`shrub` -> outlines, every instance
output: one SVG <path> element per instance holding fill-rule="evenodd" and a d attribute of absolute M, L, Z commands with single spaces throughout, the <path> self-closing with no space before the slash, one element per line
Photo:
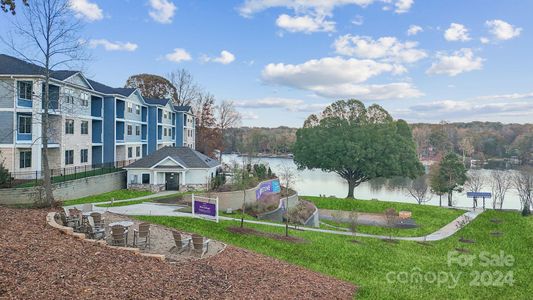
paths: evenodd
<path fill-rule="evenodd" d="M 9 182 L 10 180 L 10 174 L 7 168 L 5 168 L 3 159 L 1 162 L 0 160 L 0 186 L 1 186 Z"/>
<path fill-rule="evenodd" d="M 294 224 L 299 224 L 304 225 L 307 220 L 315 212 L 315 208 L 314 204 L 308 201 L 301 200 L 296 206 L 288 210 L 287 217 L 288 217 L 290 222 Z"/>

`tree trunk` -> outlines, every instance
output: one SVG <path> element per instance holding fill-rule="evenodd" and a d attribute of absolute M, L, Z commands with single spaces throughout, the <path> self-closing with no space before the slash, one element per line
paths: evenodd
<path fill-rule="evenodd" d="M 41 135 L 43 147 L 42 152 L 42 166 L 44 174 L 43 175 L 43 187 L 45 191 L 45 204 L 48 206 L 52 206 L 54 199 L 53 195 L 51 178 L 48 155 L 48 138 L 49 116 L 49 105 L 50 101 L 49 94 L 49 86 L 50 76 L 48 68 L 48 61 L 47 59 L 46 66 L 47 69 L 45 77 L 45 82 L 44 97 L 42 97 L 44 106 L 44 112 L 42 116 L 41 126 L 42 125 L 41 131 L 42 129 Z"/>
<path fill-rule="evenodd" d="M 439 195 L 439 206 L 442 207 L 442 195 Z"/>
<path fill-rule="evenodd" d="M 352 180 L 347 180 L 348 182 L 349 187 L 348 188 L 348 193 L 347 198 L 354 198 L 354 190 L 356 186 L 356 183 Z"/>
<path fill-rule="evenodd" d="M 448 192 L 448 206 L 451 207 L 453 206 L 452 197 L 453 192 Z"/>
<path fill-rule="evenodd" d="M 289 206 L 288 208 L 289 204 L 288 187 L 287 188 L 287 192 L 286 205 L 285 210 L 286 208 L 286 218 L 285 225 L 286 223 L 285 230 L 285 236 L 287 237 L 289 236 L 288 231 L 289 233 Z"/>
<path fill-rule="evenodd" d="M 243 228 L 244 221 L 245 207 L 246 204 L 245 203 L 246 197 L 245 199 L 246 194 L 246 190 L 244 188 L 243 193 L 243 198 L 242 211 L 240 227 Z"/>

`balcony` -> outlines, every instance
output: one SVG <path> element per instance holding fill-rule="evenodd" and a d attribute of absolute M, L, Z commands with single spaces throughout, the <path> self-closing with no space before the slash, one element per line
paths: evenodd
<path fill-rule="evenodd" d="M 125 111 L 125 102 L 117 99 L 116 104 L 116 118 L 120 119 L 124 119 Z"/>
<path fill-rule="evenodd" d="M 94 117 L 102 117 L 102 111 L 103 103 L 103 99 L 99 97 L 91 96 L 91 116 Z"/>
<path fill-rule="evenodd" d="M 101 120 L 92 120 L 92 143 L 98 144 L 102 143 L 102 135 L 103 125 Z"/>

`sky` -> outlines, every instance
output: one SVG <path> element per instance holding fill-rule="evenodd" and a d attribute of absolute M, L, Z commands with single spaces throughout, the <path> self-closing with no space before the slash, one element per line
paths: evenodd
<path fill-rule="evenodd" d="M 130 75 L 141 73 L 164 75 L 181 68 L 189 70 L 200 85 L 219 100 L 233 101 L 243 116 L 242 125 L 268 127 L 286 126 L 300 127 L 311 113 L 318 113 L 333 101 L 352 98 L 361 100 L 367 105 L 378 103 L 394 116 L 412 122 L 498 121 L 505 123 L 530 123 L 533 119 L 533 20 L 531 16 L 533 1 L 517 0 L 498 1 L 478 0 L 230 0 L 219 1 L 178 0 L 70 0 L 73 11 L 84 25 L 82 35 L 87 41 L 92 60 L 84 66 L 88 77 L 112 86 L 123 86 Z M 6 14 L 0 18 L 0 26 L 6 23 L 10 15 Z"/>

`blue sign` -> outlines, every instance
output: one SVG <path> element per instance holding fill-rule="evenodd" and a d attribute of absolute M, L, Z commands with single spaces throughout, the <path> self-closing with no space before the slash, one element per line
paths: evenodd
<path fill-rule="evenodd" d="M 262 194 L 266 192 L 280 193 L 281 189 L 279 180 L 275 179 L 276 180 L 272 180 L 265 182 L 261 183 L 259 187 L 256 191 L 256 199 L 258 200 L 260 199 Z"/>
<path fill-rule="evenodd" d="M 492 194 L 489 192 L 467 192 L 467 197 L 470 198 L 491 198 Z"/>

